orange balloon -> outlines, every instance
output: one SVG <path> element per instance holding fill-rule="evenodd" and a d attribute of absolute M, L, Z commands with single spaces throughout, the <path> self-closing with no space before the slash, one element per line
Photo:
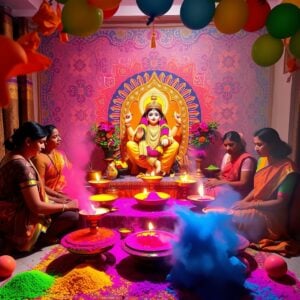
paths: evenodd
<path fill-rule="evenodd" d="M 214 18 L 214 22 L 217 29 L 221 32 L 227 34 L 232 34 L 236 33 L 242 29 L 247 22 L 248 14 L 248 9 L 246 1 L 242 0 L 222 0 L 216 8 Z"/>
<path fill-rule="evenodd" d="M 0 59 L 1 63 L 0 74 L 0 107 L 4 107 L 7 106 L 10 100 L 8 89 L 6 81 L 8 79 L 11 77 L 10 73 L 13 69 L 15 67 L 21 64 L 27 63 L 28 59 L 25 51 L 21 45 L 10 38 L 6 36 L 0 35 L 0 42 L 1 45 L 0 50 Z"/>
<path fill-rule="evenodd" d="M 89 0 L 87 1 L 89 5 L 94 6 L 103 10 L 108 10 L 116 8 L 120 4 L 121 0 Z"/>
<path fill-rule="evenodd" d="M 282 3 L 290 3 L 295 5 L 300 8 L 300 0 L 283 0 Z"/>

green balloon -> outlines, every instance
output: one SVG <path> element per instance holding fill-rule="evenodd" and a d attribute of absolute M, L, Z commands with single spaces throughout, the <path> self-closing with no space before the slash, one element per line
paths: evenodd
<path fill-rule="evenodd" d="M 289 3 L 283 3 L 274 7 L 270 12 L 267 18 L 266 23 L 266 27 L 270 35 L 276 38 L 280 39 L 289 37 L 295 34 L 300 28 L 300 9 L 296 5 Z"/>
<path fill-rule="evenodd" d="M 292 54 L 297 58 L 300 59 L 300 32 L 299 30 L 296 34 L 291 37 L 289 44 L 289 49 Z"/>
<path fill-rule="evenodd" d="M 56 2 L 63 4 L 64 4 L 69 0 L 56 0 Z"/>
<path fill-rule="evenodd" d="M 254 43 L 252 47 L 252 57 L 255 63 L 259 65 L 264 67 L 273 65 L 275 63 L 279 60 L 282 54 L 284 49 L 283 42 L 279 39 L 277 39 L 268 34 L 259 37 Z"/>
<path fill-rule="evenodd" d="M 88 5 L 87 0 L 68 0 L 64 6 L 62 12 L 62 16 L 63 32 L 78 36 L 84 37 L 90 35 L 94 33 L 101 27 L 103 20 L 103 13 L 101 9 Z"/>

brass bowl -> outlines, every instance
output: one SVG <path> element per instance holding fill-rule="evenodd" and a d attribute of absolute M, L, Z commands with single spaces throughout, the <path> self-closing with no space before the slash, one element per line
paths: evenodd
<path fill-rule="evenodd" d="M 93 181 L 101 179 L 102 175 L 102 171 L 98 170 L 89 170 L 87 173 L 86 179 L 88 180 L 86 181 Z"/>
<path fill-rule="evenodd" d="M 138 203 L 139 204 L 145 206 L 161 206 L 165 204 L 168 200 L 170 197 L 170 195 L 166 193 L 162 192 L 143 192 L 135 195 L 134 196 L 134 197 Z M 149 197 L 149 195 L 154 195 L 153 197 Z"/>
<path fill-rule="evenodd" d="M 89 196 L 89 200 L 93 203 L 95 207 L 111 207 L 118 197 L 117 195 L 113 194 L 97 194 Z"/>
<path fill-rule="evenodd" d="M 106 179 L 101 179 L 97 180 L 89 180 L 88 183 L 92 186 L 98 188 L 103 188 L 108 186 L 110 182 L 110 180 Z"/>
<path fill-rule="evenodd" d="M 163 177 L 161 176 L 156 175 L 152 176 L 144 176 L 140 177 L 143 181 L 150 184 L 155 183 L 157 183 L 161 181 Z"/>

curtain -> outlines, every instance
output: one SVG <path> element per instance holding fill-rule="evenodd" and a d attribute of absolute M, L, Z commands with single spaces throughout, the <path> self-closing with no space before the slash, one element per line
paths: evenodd
<path fill-rule="evenodd" d="M 5 155 L 5 149 L 3 144 L 5 140 L 11 136 L 14 130 L 19 127 L 20 123 L 30 120 L 33 120 L 33 111 L 34 113 L 33 104 L 32 83 L 31 76 L 19 76 L 16 78 L 11 78 L 7 81 L 10 98 L 10 102 L 8 106 L 4 108 L 0 108 L 0 159 Z M 15 40 L 22 35 L 28 32 L 28 20 L 25 18 L 14 18 L 10 15 L 10 11 L 8 8 L 0 7 L 0 34 L 5 35 Z"/>

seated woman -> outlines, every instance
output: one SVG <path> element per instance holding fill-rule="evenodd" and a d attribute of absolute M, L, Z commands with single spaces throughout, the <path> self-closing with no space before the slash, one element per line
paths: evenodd
<path fill-rule="evenodd" d="M 254 133 L 254 141 L 255 149 L 260 157 L 265 157 L 268 164 L 256 172 L 254 179 L 254 188 L 243 200 L 236 202 L 233 206 L 233 220 L 239 231 L 252 242 L 258 242 L 262 239 L 269 239 L 262 242 L 262 248 L 273 241 L 288 239 L 287 227 L 288 209 L 290 198 L 297 180 L 296 165 L 287 157 L 291 152 L 290 146 L 281 139 L 277 131 L 271 128 L 263 128 Z"/>
<path fill-rule="evenodd" d="M 45 148 L 42 152 L 37 154 L 32 160 L 41 178 L 44 182 L 46 192 L 50 200 L 61 203 L 66 202 L 70 200 L 67 195 L 63 194 L 63 189 L 66 184 L 66 180 L 62 170 L 66 167 L 70 167 L 70 163 L 67 158 L 65 154 L 57 149 L 60 144 L 62 140 L 58 130 L 54 125 L 46 125 L 45 128 L 48 132 L 47 139 L 45 144 Z"/>
<path fill-rule="evenodd" d="M 220 175 L 216 178 L 209 178 L 206 183 L 206 187 L 211 188 L 226 184 L 230 186 L 240 194 L 242 198 L 246 196 L 253 188 L 253 178 L 255 173 L 256 167 L 256 159 L 246 152 L 245 148 L 245 144 L 241 137 L 239 133 L 235 131 L 228 131 L 223 137 L 223 144 L 226 151 L 221 164 L 221 170 Z"/>
<path fill-rule="evenodd" d="M 155 96 L 152 96 L 150 103 L 146 105 L 145 110 L 140 123 L 135 130 L 131 126 L 132 114 L 130 113 L 125 116 L 125 124 L 129 140 L 127 143 L 127 152 L 133 167 L 137 166 L 146 169 L 146 174 L 169 174 L 178 152 L 179 145 L 177 141 L 173 138 L 176 134 L 178 129 L 181 125 L 181 117 L 176 113 L 174 114 L 176 121 L 176 126 L 170 129 L 163 114 L 161 105 L 157 100 Z"/>
<path fill-rule="evenodd" d="M 58 238 L 63 234 L 77 226 L 78 218 L 78 205 L 76 201 L 70 201 L 67 203 L 49 203 L 45 190 L 43 182 L 40 178 L 38 173 L 31 161 L 31 158 L 44 149 L 48 132 L 44 127 L 37 123 L 33 122 L 26 122 L 15 131 L 11 138 L 5 141 L 5 148 L 10 151 L 5 155 L 0 164 L 0 233 L 5 242 L 7 249 L 2 249 L 10 252 L 14 250 L 23 251 L 30 251 L 37 241 L 39 237 L 50 242 Z"/>

